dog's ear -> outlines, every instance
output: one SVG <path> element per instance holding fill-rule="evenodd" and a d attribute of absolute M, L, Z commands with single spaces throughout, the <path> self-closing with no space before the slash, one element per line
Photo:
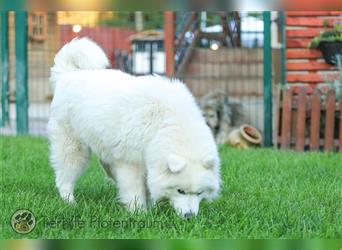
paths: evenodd
<path fill-rule="evenodd" d="M 169 157 L 167 162 L 167 166 L 169 170 L 173 173 L 176 173 L 182 171 L 186 166 L 186 164 L 184 160 L 180 157 L 174 155 L 170 157 Z"/>

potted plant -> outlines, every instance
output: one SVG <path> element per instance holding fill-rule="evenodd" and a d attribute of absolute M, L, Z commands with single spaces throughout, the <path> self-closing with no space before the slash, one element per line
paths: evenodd
<path fill-rule="evenodd" d="M 336 65 L 337 63 L 336 55 L 338 54 L 342 54 L 342 23 L 336 23 L 333 29 L 324 31 L 322 32 L 317 36 L 312 39 L 308 47 L 311 48 L 316 48 L 321 50 L 323 57 L 327 63 L 332 65 Z"/>

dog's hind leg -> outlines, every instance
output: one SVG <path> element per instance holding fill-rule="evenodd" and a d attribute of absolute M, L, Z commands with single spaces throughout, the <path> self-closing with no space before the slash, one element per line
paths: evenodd
<path fill-rule="evenodd" d="M 70 203 L 74 203 L 74 197 L 73 193 L 75 184 L 78 179 L 84 171 L 89 163 L 90 153 L 90 149 L 75 139 L 68 133 L 66 128 L 59 126 L 56 123 L 53 127 L 50 123 L 49 125 L 50 135 L 50 151 L 51 149 L 50 157 L 51 163 L 55 171 L 56 179 L 56 185 L 62 198 Z"/>

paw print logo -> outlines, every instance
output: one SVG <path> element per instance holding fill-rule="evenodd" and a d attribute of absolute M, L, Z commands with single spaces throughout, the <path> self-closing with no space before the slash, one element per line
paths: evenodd
<path fill-rule="evenodd" d="M 35 218 L 32 212 L 26 209 L 22 209 L 18 210 L 12 215 L 11 220 L 11 225 L 14 231 L 21 234 L 25 234 L 29 233 L 34 229 L 36 222 Z"/>

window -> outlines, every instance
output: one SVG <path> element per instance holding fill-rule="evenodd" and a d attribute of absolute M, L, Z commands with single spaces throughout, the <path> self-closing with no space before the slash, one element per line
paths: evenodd
<path fill-rule="evenodd" d="M 28 26 L 28 30 L 29 38 L 34 41 L 42 41 L 46 39 L 47 31 L 47 15 L 43 12 L 34 12 L 29 14 Z"/>

